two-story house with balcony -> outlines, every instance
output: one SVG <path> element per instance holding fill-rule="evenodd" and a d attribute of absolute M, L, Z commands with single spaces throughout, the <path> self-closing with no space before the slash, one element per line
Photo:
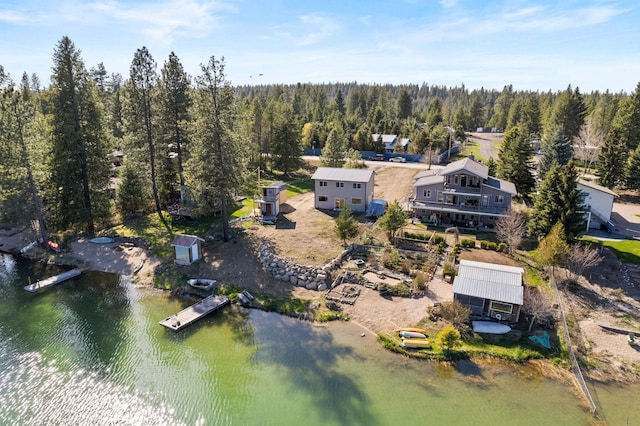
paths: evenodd
<path fill-rule="evenodd" d="M 426 171 L 415 175 L 414 194 L 410 201 L 410 205 L 416 217 L 420 218 L 423 222 L 446 226 L 446 225 L 483 228 L 492 228 L 499 217 L 506 216 L 511 204 L 511 198 L 517 194 L 515 184 L 488 175 L 488 167 L 470 157 L 450 163 L 442 169 L 435 171 Z"/>
<path fill-rule="evenodd" d="M 315 199 L 314 206 L 318 209 L 333 209 L 338 210 L 348 208 L 355 212 L 365 212 L 373 198 L 374 182 L 374 172 L 371 170 L 359 169 L 337 168 L 319 167 L 311 178 L 315 181 Z"/>

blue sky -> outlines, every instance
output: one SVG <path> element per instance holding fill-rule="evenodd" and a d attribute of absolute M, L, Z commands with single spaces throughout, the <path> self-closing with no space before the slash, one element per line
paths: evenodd
<path fill-rule="evenodd" d="M 210 56 L 225 57 L 227 78 L 235 85 L 309 82 L 410 83 L 496 89 L 511 83 L 516 90 L 563 90 L 570 84 L 584 92 L 603 90 L 632 92 L 640 79 L 640 6 L 636 1 L 564 0 L 487 0 L 358 0 L 354 1 L 256 0 L 134 0 L 59 1 L 43 0 L 1 0 L 0 7 L 0 64 L 18 81 L 23 71 L 37 73 L 44 85 L 49 85 L 53 50 L 62 36 L 68 35 L 78 48 L 88 69 L 103 61 L 108 72 L 119 72 L 126 78 L 136 48 L 147 46 L 160 68 L 172 50 L 178 55 L 187 72 L 195 76 Z"/>

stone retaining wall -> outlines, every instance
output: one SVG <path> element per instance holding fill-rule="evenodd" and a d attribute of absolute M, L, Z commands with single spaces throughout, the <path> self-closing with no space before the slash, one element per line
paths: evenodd
<path fill-rule="evenodd" d="M 264 241 L 261 245 L 258 252 L 258 258 L 266 271 L 274 277 L 279 280 L 288 282 L 296 286 L 304 287 L 311 290 L 325 291 L 331 281 L 331 272 L 339 267 L 344 259 L 352 250 L 351 246 L 345 250 L 334 259 L 326 265 L 317 267 L 298 265 L 290 260 L 278 257 L 270 241 Z"/>

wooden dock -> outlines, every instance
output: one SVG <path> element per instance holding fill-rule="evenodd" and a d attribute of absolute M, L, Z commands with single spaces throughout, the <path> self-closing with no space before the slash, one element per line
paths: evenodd
<path fill-rule="evenodd" d="M 24 290 L 33 293 L 41 289 L 53 286 L 62 282 L 68 280 L 81 274 L 83 270 L 79 269 L 74 269 L 52 277 L 47 279 L 38 281 L 35 283 L 30 284 L 24 287 Z"/>
<path fill-rule="evenodd" d="M 213 295 L 205 298 L 193 305 L 159 322 L 159 324 L 175 331 L 177 331 L 189 325 L 210 313 L 217 310 L 230 303 L 229 298 L 222 296 Z"/>

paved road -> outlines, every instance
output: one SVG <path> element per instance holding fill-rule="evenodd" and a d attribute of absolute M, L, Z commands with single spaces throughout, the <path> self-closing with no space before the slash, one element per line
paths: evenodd
<path fill-rule="evenodd" d="M 410 168 L 422 170 L 426 170 L 429 168 L 427 164 L 418 162 L 397 163 L 385 161 L 374 161 L 364 160 L 365 164 L 372 170 L 379 170 L 388 167 L 395 167 Z M 303 156 L 302 159 L 306 161 L 311 160 L 317 161 L 320 158 L 317 156 Z M 433 164 L 431 167 L 432 170 L 443 168 L 445 166 Z"/>

